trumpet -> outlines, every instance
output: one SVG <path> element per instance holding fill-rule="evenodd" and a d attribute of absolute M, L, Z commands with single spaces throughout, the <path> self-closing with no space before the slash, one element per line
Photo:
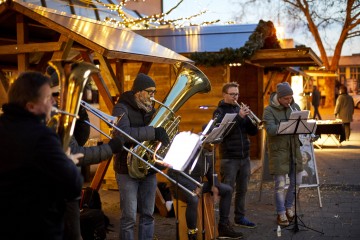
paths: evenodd
<path fill-rule="evenodd" d="M 87 110 L 91 113 L 105 122 L 111 126 L 114 129 L 118 131 L 125 136 L 151 153 L 159 159 L 163 161 L 163 158 L 159 156 L 153 151 L 122 130 L 122 129 L 118 128 L 115 123 L 120 120 L 122 116 L 116 117 L 110 116 L 99 110 L 82 100 L 81 100 L 80 104 Z M 165 177 L 171 182 L 177 185 L 192 196 L 196 196 L 196 194 L 188 189 L 184 186 L 180 184 L 157 168 L 133 151 L 123 145 L 123 149 L 132 155 L 151 168 Z M 110 139 L 112 139 L 112 137 L 86 120 L 84 121 L 97 131 L 105 136 Z M 195 183 L 200 189 L 204 186 L 200 183 L 183 172 L 179 172 L 184 176 Z"/>
<path fill-rule="evenodd" d="M 258 129 L 262 129 L 263 127 L 263 123 L 265 123 L 261 120 L 249 109 L 250 112 L 249 113 L 247 116 L 251 121 L 253 125 L 257 126 Z M 234 101 L 234 102 L 238 107 L 243 108 L 247 106 L 242 102 L 241 101 L 241 105 L 236 101 Z"/>

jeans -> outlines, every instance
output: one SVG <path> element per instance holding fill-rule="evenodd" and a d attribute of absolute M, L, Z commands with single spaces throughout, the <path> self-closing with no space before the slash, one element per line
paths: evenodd
<path fill-rule="evenodd" d="M 231 186 L 235 191 L 235 221 L 238 221 L 245 216 L 245 203 L 247 190 L 251 172 L 250 167 L 250 157 L 243 159 L 221 159 L 221 165 L 220 169 L 221 177 L 221 181 L 226 184 Z"/>
<path fill-rule="evenodd" d="M 289 174 L 289 178 L 290 182 L 286 193 L 285 195 L 286 175 L 275 175 L 274 177 L 275 187 L 274 192 L 276 207 L 277 214 L 282 215 L 280 214 L 285 214 L 286 210 L 292 208 L 294 202 L 295 194 L 295 180 L 294 167 L 292 167 Z M 300 185 L 302 179 L 302 175 L 300 171 L 296 176 L 296 179 L 297 185 Z"/>
<path fill-rule="evenodd" d="M 138 240 L 152 240 L 154 233 L 154 218 L 153 216 L 155 204 L 155 197 L 157 185 L 156 175 L 154 174 L 147 175 L 145 179 L 141 180 L 132 178 L 127 174 L 116 174 L 116 178 L 120 194 L 120 207 L 121 211 L 120 224 L 120 239 L 125 240 L 131 240 L 135 239 L 134 231 L 135 227 L 137 211 L 138 210 L 139 214 Z"/>

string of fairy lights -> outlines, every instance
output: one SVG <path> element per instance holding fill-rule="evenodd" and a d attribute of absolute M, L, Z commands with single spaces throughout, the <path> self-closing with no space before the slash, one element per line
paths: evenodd
<path fill-rule="evenodd" d="M 95 2 L 108 10 L 117 14 L 117 17 L 106 17 L 103 21 L 114 25 L 120 27 L 132 29 L 148 29 L 164 27 L 164 26 L 169 27 L 180 28 L 186 26 L 200 26 L 211 25 L 216 23 L 220 21 L 219 19 L 211 21 L 205 21 L 199 24 L 192 23 L 191 19 L 192 20 L 207 13 L 209 10 L 204 10 L 190 16 L 173 19 L 167 19 L 170 13 L 180 5 L 184 1 L 181 0 L 172 8 L 168 11 L 164 13 L 153 14 L 153 15 L 135 18 L 134 16 L 128 16 L 123 9 L 126 5 L 126 3 L 135 0 L 123 0 L 116 4 L 112 4 L 106 3 L 101 0 L 95 0 Z M 92 4 L 95 3 L 91 0 L 79 0 L 86 4 Z M 141 0 L 144 2 L 146 0 Z"/>

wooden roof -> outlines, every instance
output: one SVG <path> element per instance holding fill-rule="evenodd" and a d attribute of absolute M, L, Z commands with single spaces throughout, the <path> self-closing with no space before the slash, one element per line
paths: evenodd
<path fill-rule="evenodd" d="M 42 56 L 47 52 L 62 51 L 66 46 L 64 39 L 73 41 L 72 50 L 88 51 L 92 51 L 105 57 L 146 62 L 171 63 L 180 62 L 191 62 L 191 60 L 173 51 L 135 33 L 130 30 L 112 26 L 99 21 L 73 15 L 31 4 L 13 0 L 0 2 L 0 67 L 5 68 L 16 68 L 18 61 L 17 54 L 30 54 L 29 64 L 35 64 L 41 61 Z M 63 40 L 59 39 L 63 36 Z"/>
<path fill-rule="evenodd" d="M 320 58 L 313 52 L 311 48 L 290 48 L 288 49 L 268 49 L 260 50 L 256 51 L 250 60 L 251 63 L 258 64 L 265 67 L 279 67 L 302 66 L 322 66 L 322 62 Z"/>

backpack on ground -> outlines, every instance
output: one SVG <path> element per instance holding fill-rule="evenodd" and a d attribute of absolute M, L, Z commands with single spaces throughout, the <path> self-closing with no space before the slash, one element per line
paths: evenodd
<path fill-rule="evenodd" d="M 109 219 L 102 210 L 101 201 L 100 196 L 97 190 L 90 187 L 85 187 L 82 192 L 82 198 L 80 204 L 80 221 L 81 233 L 83 240 L 106 240 L 106 235 L 109 230 L 108 228 L 111 226 Z"/>

